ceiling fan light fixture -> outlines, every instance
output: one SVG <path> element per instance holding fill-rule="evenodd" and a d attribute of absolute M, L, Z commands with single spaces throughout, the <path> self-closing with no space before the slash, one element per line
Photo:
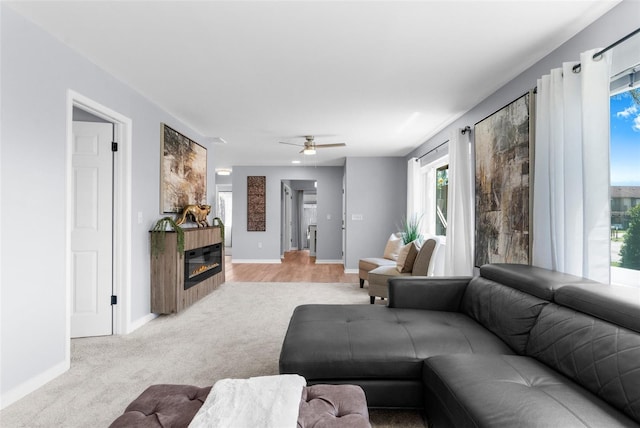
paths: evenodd
<path fill-rule="evenodd" d="M 316 153 L 316 152 L 315 148 L 309 147 L 303 150 L 304 155 L 315 155 Z"/>

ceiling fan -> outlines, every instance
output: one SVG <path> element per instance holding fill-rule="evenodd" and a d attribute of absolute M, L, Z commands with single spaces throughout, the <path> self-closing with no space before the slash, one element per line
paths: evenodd
<path fill-rule="evenodd" d="M 323 148 L 338 147 L 342 147 L 347 145 L 344 143 L 320 144 L 316 144 L 314 140 L 314 136 L 304 136 L 305 140 L 306 140 L 303 144 L 286 142 L 280 142 L 281 144 L 285 144 L 298 146 L 304 148 L 298 153 L 303 153 L 306 155 L 312 155 L 316 154 L 316 149 Z"/>

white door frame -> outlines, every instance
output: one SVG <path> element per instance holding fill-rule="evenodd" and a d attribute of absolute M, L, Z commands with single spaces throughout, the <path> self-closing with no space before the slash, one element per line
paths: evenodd
<path fill-rule="evenodd" d="M 113 234 L 114 238 L 113 247 L 113 268 L 114 292 L 118 299 L 113 315 L 113 334 L 127 334 L 131 328 L 130 310 L 131 280 L 131 189 L 132 175 L 131 170 L 132 148 L 132 120 L 72 90 L 68 90 L 67 97 L 67 118 L 66 129 L 67 133 L 66 150 L 66 197 L 65 252 L 66 264 L 65 268 L 66 318 L 66 362 L 70 364 L 70 344 L 71 338 L 70 329 L 71 307 L 71 213 L 73 201 L 72 179 L 73 107 L 78 107 L 98 117 L 114 123 L 114 138 L 118 144 L 118 154 L 115 158 L 113 176 L 114 183 L 113 188 L 114 205 L 113 214 Z"/>

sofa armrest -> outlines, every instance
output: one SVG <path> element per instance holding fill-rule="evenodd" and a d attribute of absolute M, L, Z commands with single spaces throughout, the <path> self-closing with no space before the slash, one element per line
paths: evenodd
<path fill-rule="evenodd" d="M 429 277 L 411 276 L 405 277 L 390 278 L 388 282 L 389 286 L 389 297 L 388 306 L 394 308 L 419 309 L 458 312 L 462 298 L 468 284 L 472 277 Z"/>

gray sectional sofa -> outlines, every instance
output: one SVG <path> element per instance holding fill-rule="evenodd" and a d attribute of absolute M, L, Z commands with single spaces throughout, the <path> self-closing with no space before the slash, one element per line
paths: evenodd
<path fill-rule="evenodd" d="M 294 310 L 281 350 L 280 373 L 299 373 L 311 383 L 358 384 L 364 389 L 369 407 L 402 408 L 424 408 L 431 426 L 515 427 L 595 427 L 640 426 L 640 290 L 606 285 L 573 276 L 524 265 L 495 264 L 482 266 L 477 277 L 402 277 L 389 280 L 389 305 L 303 305 Z"/>

